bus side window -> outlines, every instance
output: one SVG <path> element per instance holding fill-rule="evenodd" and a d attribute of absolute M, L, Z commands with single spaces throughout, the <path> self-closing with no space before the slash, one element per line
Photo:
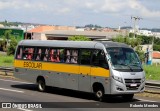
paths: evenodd
<path fill-rule="evenodd" d="M 64 63 L 64 49 L 59 49 L 59 54 L 60 52 L 59 56 L 61 64 L 62 63 Z"/>
<path fill-rule="evenodd" d="M 64 62 L 69 63 L 70 63 L 70 60 L 71 52 L 68 48 L 66 51 L 66 61 Z"/>
<path fill-rule="evenodd" d="M 21 59 L 22 57 L 22 47 L 18 47 L 16 57 L 16 59 Z"/>
<path fill-rule="evenodd" d="M 34 49 L 33 47 L 24 47 L 23 54 L 23 59 L 30 60 L 32 60 L 33 59 Z"/>
<path fill-rule="evenodd" d="M 34 48 L 28 48 L 28 57 L 27 55 L 28 58 L 26 59 L 31 60 L 33 59 L 33 56 Z"/>
<path fill-rule="evenodd" d="M 65 61 L 66 63 L 70 63 L 77 64 L 78 62 L 78 50 L 76 49 L 66 49 L 65 57 Z"/>
<path fill-rule="evenodd" d="M 109 67 L 107 62 L 106 59 L 104 51 L 100 50 L 95 50 L 93 53 L 92 59 L 92 63 L 95 67 L 96 66 L 102 67 L 108 69 Z"/>
<path fill-rule="evenodd" d="M 77 64 L 78 62 L 78 50 L 71 50 L 72 54 L 71 52 L 72 55 L 71 56 L 71 63 Z"/>
<path fill-rule="evenodd" d="M 35 60 L 38 61 L 40 61 L 42 56 L 42 49 L 41 48 L 37 48 L 35 56 Z"/>
<path fill-rule="evenodd" d="M 81 58 L 80 63 L 83 65 L 90 65 L 91 55 L 92 51 L 88 49 L 82 49 L 81 51 L 81 55 L 80 60 Z"/>
<path fill-rule="evenodd" d="M 54 62 L 60 62 L 60 49 L 50 49 L 49 56 L 49 61 Z"/>
<path fill-rule="evenodd" d="M 44 48 L 43 52 L 42 53 L 42 58 L 43 56 L 42 61 L 48 61 L 49 49 L 50 48 Z"/>

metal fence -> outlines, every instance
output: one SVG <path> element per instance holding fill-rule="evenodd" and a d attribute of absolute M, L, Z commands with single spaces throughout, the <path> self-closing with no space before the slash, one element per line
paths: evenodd
<path fill-rule="evenodd" d="M 12 67 L 0 67 L 0 72 L 3 72 L 5 76 L 9 75 L 13 75 L 13 72 L 14 68 Z"/>

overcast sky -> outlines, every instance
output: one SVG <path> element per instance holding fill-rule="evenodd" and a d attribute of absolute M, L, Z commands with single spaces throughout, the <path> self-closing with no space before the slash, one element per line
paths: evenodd
<path fill-rule="evenodd" d="M 151 28 L 160 28 L 160 0 L 0 0 L 0 21 L 5 21 L 3 20 L 12 21 L 35 23 L 38 23 L 54 25 L 62 25 L 75 26 L 80 25 L 78 26 L 83 26 L 87 24 L 95 24 L 100 25 L 106 27 L 112 27 L 116 28 L 119 26 L 130 26 L 133 24 L 131 20 L 131 16 L 138 16 L 144 19 L 139 21 L 139 27 L 144 28 L 142 27 Z"/>

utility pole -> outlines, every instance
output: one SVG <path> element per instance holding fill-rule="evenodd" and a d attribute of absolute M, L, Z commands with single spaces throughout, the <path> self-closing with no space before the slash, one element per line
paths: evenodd
<path fill-rule="evenodd" d="M 26 24 L 26 30 L 24 39 L 27 39 L 27 34 L 28 26 Z"/>
<path fill-rule="evenodd" d="M 135 20 L 134 21 L 133 30 L 134 28 L 134 37 L 135 39 L 136 31 L 137 31 L 136 28 L 136 22 L 137 24 L 140 19 L 143 19 L 141 18 L 137 16 L 138 17 L 132 16 L 131 15 L 131 19 Z"/>

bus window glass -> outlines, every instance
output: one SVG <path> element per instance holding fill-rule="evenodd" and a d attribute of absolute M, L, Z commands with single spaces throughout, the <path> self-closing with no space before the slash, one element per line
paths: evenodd
<path fill-rule="evenodd" d="M 23 54 L 23 59 L 29 60 L 33 60 L 33 59 L 34 55 L 33 57 L 34 52 L 34 48 L 32 47 L 24 47 Z"/>
<path fill-rule="evenodd" d="M 42 60 L 44 61 L 48 61 L 49 53 L 49 48 L 43 48 L 42 53 Z"/>
<path fill-rule="evenodd" d="M 55 62 L 64 62 L 63 57 L 63 49 L 60 49 L 50 48 L 49 54 L 49 58 L 48 61 Z"/>
<path fill-rule="evenodd" d="M 82 49 L 81 52 L 81 59 L 80 63 L 83 65 L 90 65 L 91 55 L 91 50 L 86 49 Z"/>
<path fill-rule="evenodd" d="M 113 47 L 115 48 L 107 48 L 107 51 L 108 53 L 111 58 L 112 65 L 114 69 L 132 70 L 137 69 L 135 70 L 140 70 L 142 69 L 141 66 L 139 59 L 135 52 L 134 53 L 133 49 L 127 48 Z"/>
<path fill-rule="evenodd" d="M 35 60 L 37 61 L 41 61 L 42 59 L 42 48 L 37 48 L 35 55 Z"/>
<path fill-rule="evenodd" d="M 18 47 L 16 57 L 16 59 L 22 59 L 22 47 Z"/>
<path fill-rule="evenodd" d="M 77 64 L 78 62 L 78 50 L 76 49 L 66 49 L 65 52 L 65 61 L 66 63 L 70 63 Z"/>
<path fill-rule="evenodd" d="M 99 66 L 105 68 L 107 68 L 108 70 L 109 67 L 107 62 L 105 58 L 106 58 L 105 55 L 104 51 L 100 50 L 96 50 L 93 52 L 92 63 L 94 66 Z"/>

